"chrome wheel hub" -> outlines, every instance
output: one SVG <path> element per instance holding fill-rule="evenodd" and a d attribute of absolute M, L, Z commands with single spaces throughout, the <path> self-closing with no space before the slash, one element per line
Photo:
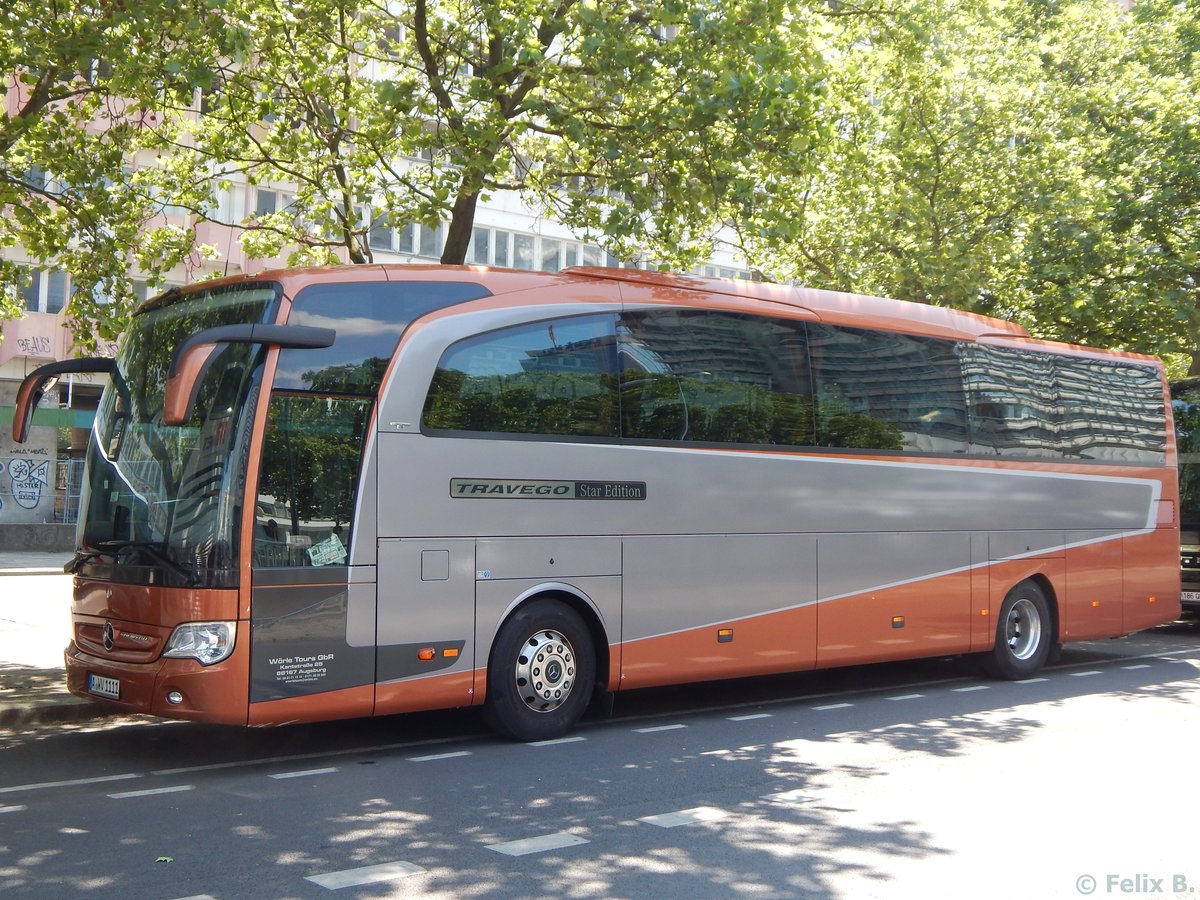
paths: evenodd
<path fill-rule="evenodd" d="M 1033 602 L 1027 599 L 1018 599 L 1010 608 L 1005 624 L 1006 642 L 1013 657 L 1020 660 L 1027 660 L 1035 654 L 1040 644 L 1042 623 L 1037 608 Z"/>
<path fill-rule="evenodd" d="M 537 712 L 549 712 L 558 708 L 570 695 L 575 680 L 576 662 L 573 649 L 565 637 L 557 631 L 547 629 L 535 633 L 522 645 L 515 669 L 515 681 L 519 695 L 527 707 Z"/>

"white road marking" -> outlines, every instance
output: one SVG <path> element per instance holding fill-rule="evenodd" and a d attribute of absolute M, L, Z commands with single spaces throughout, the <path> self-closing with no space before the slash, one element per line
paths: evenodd
<path fill-rule="evenodd" d="M 563 738 L 532 742 L 528 743 L 527 746 L 540 747 L 571 743 L 584 741 L 587 739 L 582 736 L 569 736 Z"/>
<path fill-rule="evenodd" d="M 0 788 L 0 793 L 8 793 L 47 788 L 51 788 L 91 784 L 133 779 L 141 777 L 138 773 L 125 773 L 127 774 L 50 782 L 36 783 Z"/>
<path fill-rule="evenodd" d="M 886 699 L 893 701 L 903 701 L 922 698 L 926 695 L 918 693 L 910 694 L 887 697 Z"/>
<path fill-rule="evenodd" d="M 670 725 L 650 727 L 634 729 L 636 733 L 646 734 L 686 728 L 687 726 L 683 724 L 674 724 Z"/>
<path fill-rule="evenodd" d="M 446 753 L 412 757 L 407 758 L 411 762 L 421 762 L 434 761 L 468 756 L 472 755 L 470 751 L 456 751 Z"/>
<path fill-rule="evenodd" d="M 728 814 L 723 810 L 712 807 L 699 807 L 690 809 L 639 818 L 637 820 L 663 828 L 669 828 L 700 823 L 717 821 L 726 818 Z"/>
<path fill-rule="evenodd" d="M 392 862 L 311 876 L 305 876 L 307 880 L 331 890 L 395 880 L 425 872 L 422 867 L 403 861 Z"/>
<path fill-rule="evenodd" d="M 842 702 L 840 703 L 836 703 L 811 707 L 809 709 L 816 711 L 826 711 L 853 707 L 854 704 L 846 702 Z"/>
<path fill-rule="evenodd" d="M 805 790 L 801 789 L 795 789 L 787 791 L 775 793 L 763 796 L 764 799 L 774 803 L 785 805 L 796 805 L 802 802 L 806 802 L 811 798 Z"/>
<path fill-rule="evenodd" d="M 990 689 L 990 685 L 972 685 L 974 686 L 961 687 L 951 689 L 955 692 L 968 692 L 981 691 Z"/>
<path fill-rule="evenodd" d="M 176 793 L 190 791 L 195 789 L 194 785 L 179 785 L 175 786 L 109 794 L 107 796 L 112 799 L 124 799 L 149 796 L 154 795 Z"/>
<path fill-rule="evenodd" d="M 1068 673 L 1072 677 L 1082 677 L 1098 675 L 1102 674 L 1101 670 L 1091 670 L 1087 671 L 1077 672 Z"/>
<path fill-rule="evenodd" d="M 487 849 L 510 856 L 520 856 L 589 843 L 586 839 L 566 832 L 561 832 L 547 835 L 497 844 L 487 845 Z"/>
<path fill-rule="evenodd" d="M 22 805 L 14 805 L 10 806 L 0 806 L 0 814 L 9 813 L 14 813 L 26 810 L 28 806 Z"/>
<path fill-rule="evenodd" d="M 267 777 L 274 779 L 286 779 L 335 773 L 339 770 L 335 767 L 326 767 L 316 769 L 288 772 L 271 774 Z"/>
<path fill-rule="evenodd" d="M 1035 677 L 1031 678 L 1025 679 L 1015 681 L 1014 683 L 1021 684 L 1028 684 L 1039 683 L 1048 681 L 1048 679 L 1044 677 Z"/>
<path fill-rule="evenodd" d="M 767 713 L 758 713 L 756 714 L 751 714 L 727 717 L 728 721 L 739 722 L 767 718 L 772 717 L 773 714 Z"/>
<path fill-rule="evenodd" d="M 1151 667 L 1147 664 L 1137 664 L 1135 665 L 1123 666 L 1122 669 L 1127 670 L 1133 670 L 1146 669 Z"/>

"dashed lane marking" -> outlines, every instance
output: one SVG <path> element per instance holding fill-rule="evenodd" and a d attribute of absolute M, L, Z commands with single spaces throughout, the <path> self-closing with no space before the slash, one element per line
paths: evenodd
<path fill-rule="evenodd" d="M 560 832 L 552 834 L 524 839 L 503 843 L 487 845 L 487 849 L 510 856 L 520 856 L 589 843 L 586 839 L 567 832 Z"/>
<path fill-rule="evenodd" d="M 117 793 L 111 793 L 107 795 L 110 799 L 128 799 L 163 794 L 179 793 L 194 790 L 195 785 L 178 785 L 174 786 Z"/>
<path fill-rule="evenodd" d="M 8 793 L 40 789 L 92 784 L 134 779 L 141 777 L 138 773 L 125 773 L 125 774 L 59 781 L 27 784 L 0 788 L 0 793 Z"/>
<path fill-rule="evenodd" d="M 587 739 L 582 736 L 577 735 L 554 739 L 540 741 L 530 742 L 526 746 L 537 747 L 541 747 L 586 741 Z"/>
<path fill-rule="evenodd" d="M 670 725 L 658 726 L 634 729 L 635 733 L 645 734 L 682 729 L 688 727 L 684 724 L 674 724 Z"/>
<path fill-rule="evenodd" d="M 470 756 L 472 751 L 457 751 L 453 752 L 412 757 L 408 757 L 408 761 L 413 762 L 428 762 Z"/>
<path fill-rule="evenodd" d="M 669 828 L 708 822 L 718 821 L 727 817 L 728 813 L 718 808 L 710 807 L 697 807 L 690 809 L 638 818 L 638 821 L 664 828 Z"/>
<path fill-rule="evenodd" d="M 854 704 L 846 702 L 839 703 L 835 703 L 810 707 L 811 710 L 816 711 L 825 711 L 849 708 L 853 707 Z"/>
<path fill-rule="evenodd" d="M 810 795 L 804 789 L 794 789 L 792 790 L 765 795 L 762 799 L 766 800 L 773 803 L 783 805 L 797 805 L 811 799 Z"/>
<path fill-rule="evenodd" d="M 267 777 L 278 780 L 328 774 L 335 773 L 339 771 L 337 767 L 326 767 L 314 769 L 271 774 Z"/>
<path fill-rule="evenodd" d="M 727 717 L 728 721 L 738 722 L 769 718 L 774 714 L 768 713 L 757 713 L 751 714 Z"/>
<path fill-rule="evenodd" d="M 386 863 L 311 876 L 305 876 L 307 880 L 331 890 L 396 880 L 425 872 L 422 867 L 403 861 L 394 861 Z"/>
<path fill-rule="evenodd" d="M 951 689 L 955 692 L 970 692 L 981 691 L 990 689 L 990 685 L 975 685 L 956 688 Z"/>

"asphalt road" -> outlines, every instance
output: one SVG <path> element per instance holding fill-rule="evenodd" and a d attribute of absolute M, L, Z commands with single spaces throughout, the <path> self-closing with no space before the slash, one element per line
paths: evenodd
<path fill-rule="evenodd" d="M 959 661 L 943 660 L 643 692 L 620 698 L 613 718 L 589 721 L 568 739 L 543 745 L 510 744 L 488 735 L 470 712 L 253 731 L 138 719 L 70 728 L 46 727 L 0 734 L 0 888 L 3 897 L 233 898 L 250 897 L 641 897 L 1032 898 L 1190 896 L 1200 892 L 1192 754 L 1200 744 L 1200 625 L 1177 623 L 1137 637 L 1069 647 L 1062 664 L 1025 683 L 984 681 Z"/>

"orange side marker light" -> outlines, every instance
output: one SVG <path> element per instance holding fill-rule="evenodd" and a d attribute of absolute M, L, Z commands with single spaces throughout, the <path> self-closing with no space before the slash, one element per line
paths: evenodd
<path fill-rule="evenodd" d="M 418 649 L 417 655 L 419 660 L 424 661 L 430 661 L 434 659 L 436 655 L 435 649 L 431 647 Z"/>

